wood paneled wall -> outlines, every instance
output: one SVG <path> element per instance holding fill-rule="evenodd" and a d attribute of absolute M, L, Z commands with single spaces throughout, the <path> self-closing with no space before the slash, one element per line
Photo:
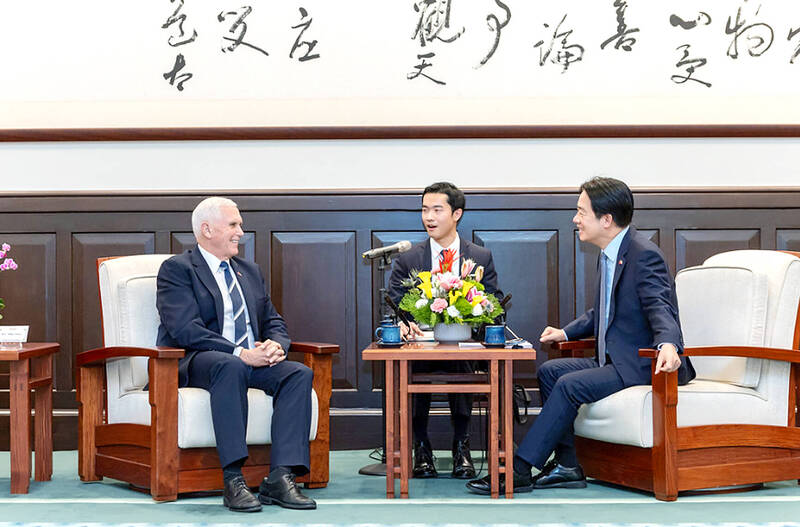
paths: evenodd
<path fill-rule="evenodd" d="M 360 350 L 370 342 L 378 315 L 376 290 L 382 280 L 376 268 L 359 257 L 364 250 L 405 239 L 416 242 L 425 238 L 420 221 L 418 194 L 390 192 L 349 193 L 263 194 L 230 195 L 240 205 L 246 229 L 242 254 L 261 266 L 277 307 L 287 319 L 293 339 L 337 342 L 342 352 L 334 358 L 333 408 L 380 408 L 381 368 L 360 358 Z M 7 303 L 2 324 L 30 324 L 29 341 L 59 341 L 63 347 L 55 362 L 55 410 L 67 410 L 54 420 L 56 448 L 75 448 L 74 354 L 102 345 L 95 265 L 96 257 L 128 254 L 180 252 L 194 243 L 189 217 L 200 196 L 185 194 L 132 195 L 0 196 L 0 242 L 10 243 L 18 271 L 0 273 L 0 295 Z M 597 249 L 579 243 L 572 221 L 577 192 L 468 192 L 467 209 L 460 226 L 460 235 L 492 249 L 502 290 L 513 293 L 508 325 L 533 343 L 544 325 L 563 325 L 591 304 Z M 662 248 L 673 272 L 702 262 L 707 256 L 726 250 L 748 248 L 800 250 L 800 191 L 656 191 L 637 192 L 634 224 Z M 348 416 L 338 428 L 336 415 L 332 422 L 334 447 L 360 446 L 352 433 L 353 424 L 369 422 L 370 435 L 380 437 L 374 418 Z M 516 380 L 535 390 L 536 366 L 548 357 L 542 352 L 536 363 L 518 365 Z M 0 372 L 0 408 L 8 408 L 7 365 Z M 0 432 L 0 447 L 7 446 L 7 433 Z M 0 417 L 0 430 L 8 427 L 8 417 Z"/>

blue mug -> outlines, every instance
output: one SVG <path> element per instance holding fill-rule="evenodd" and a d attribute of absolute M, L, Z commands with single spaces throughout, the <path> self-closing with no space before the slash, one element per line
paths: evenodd
<path fill-rule="evenodd" d="M 390 325 L 382 325 L 375 329 L 375 336 L 378 341 L 388 344 L 393 344 L 400 343 L 402 340 L 400 328 L 398 324 L 392 324 Z"/>
<path fill-rule="evenodd" d="M 484 341 L 486 344 L 501 345 L 505 345 L 505 325 L 489 325 L 485 326 L 485 336 Z"/>

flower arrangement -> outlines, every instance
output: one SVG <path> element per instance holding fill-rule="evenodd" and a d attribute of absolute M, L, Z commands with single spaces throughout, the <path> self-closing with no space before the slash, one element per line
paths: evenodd
<path fill-rule="evenodd" d="M 484 323 L 491 323 L 504 312 L 495 295 L 485 293 L 484 287 L 481 283 L 484 272 L 483 266 L 477 266 L 471 258 L 463 260 L 459 274 L 452 271 L 453 255 L 449 255 L 440 260 L 440 269 L 435 272 L 413 270 L 408 279 L 403 281 L 403 286 L 409 288 L 399 304 L 400 309 L 409 312 L 417 323 L 434 326 L 438 323 L 453 324 L 467 324 L 474 326 Z"/>
<path fill-rule="evenodd" d="M 3 243 L 0 247 L 0 260 L 3 260 L 0 264 L 0 272 L 5 271 L 16 270 L 18 267 L 17 263 L 11 258 L 6 258 L 7 253 L 10 251 L 11 247 L 8 243 Z M 4 309 L 5 305 L 1 297 L 0 300 L 0 309 Z M 2 315 L 0 315 L 0 319 L 2 319 Z"/>

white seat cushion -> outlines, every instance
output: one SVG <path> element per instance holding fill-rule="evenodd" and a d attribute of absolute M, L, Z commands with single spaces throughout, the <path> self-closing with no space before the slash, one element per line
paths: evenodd
<path fill-rule="evenodd" d="M 783 406 L 770 403 L 754 389 L 717 381 L 697 380 L 679 388 L 677 411 L 677 423 L 679 427 L 704 425 L 745 423 L 749 424 L 786 425 L 785 400 Z M 591 404 L 581 406 L 575 424 L 575 433 L 579 436 L 608 442 L 648 448 L 653 446 L 652 403 L 652 388 L 648 385 L 630 387 Z"/>
<path fill-rule="evenodd" d="M 216 447 L 216 441 L 212 423 L 209 392 L 200 388 L 185 387 L 178 390 L 178 447 L 185 448 Z M 247 445 L 271 444 L 272 397 L 266 395 L 264 390 L 250 388 L 248 392 L 248 422 L 246 439 Z M 109 415 L 109 423 L 122 422 L 150 425 L 151 408 L 147 391 L 138 390 L 129 392 L 121 396 L 117 402 L 118 416 Z M 312 417 L 309 435 L 310 440 L 316 439 L 318 418 L 318 401 L 316 393 L 312 390 Z"/>

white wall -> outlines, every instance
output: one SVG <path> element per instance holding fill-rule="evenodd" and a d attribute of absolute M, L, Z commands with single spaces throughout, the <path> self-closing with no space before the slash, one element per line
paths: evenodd
<path fill-rule="evenodd" d="M 421 189 L 432 181 L 449 180 L 464 188 L 542 188 L 575 187 L 590 176 L 602 174 L 621 178 L 633 187 L 800 187 L 799 163 L 800 138 L 701 139 L 548 139 L 259 141 L 0 143 L 0 191 L 19 192 L 275 190 L 280 189 Z"/>

